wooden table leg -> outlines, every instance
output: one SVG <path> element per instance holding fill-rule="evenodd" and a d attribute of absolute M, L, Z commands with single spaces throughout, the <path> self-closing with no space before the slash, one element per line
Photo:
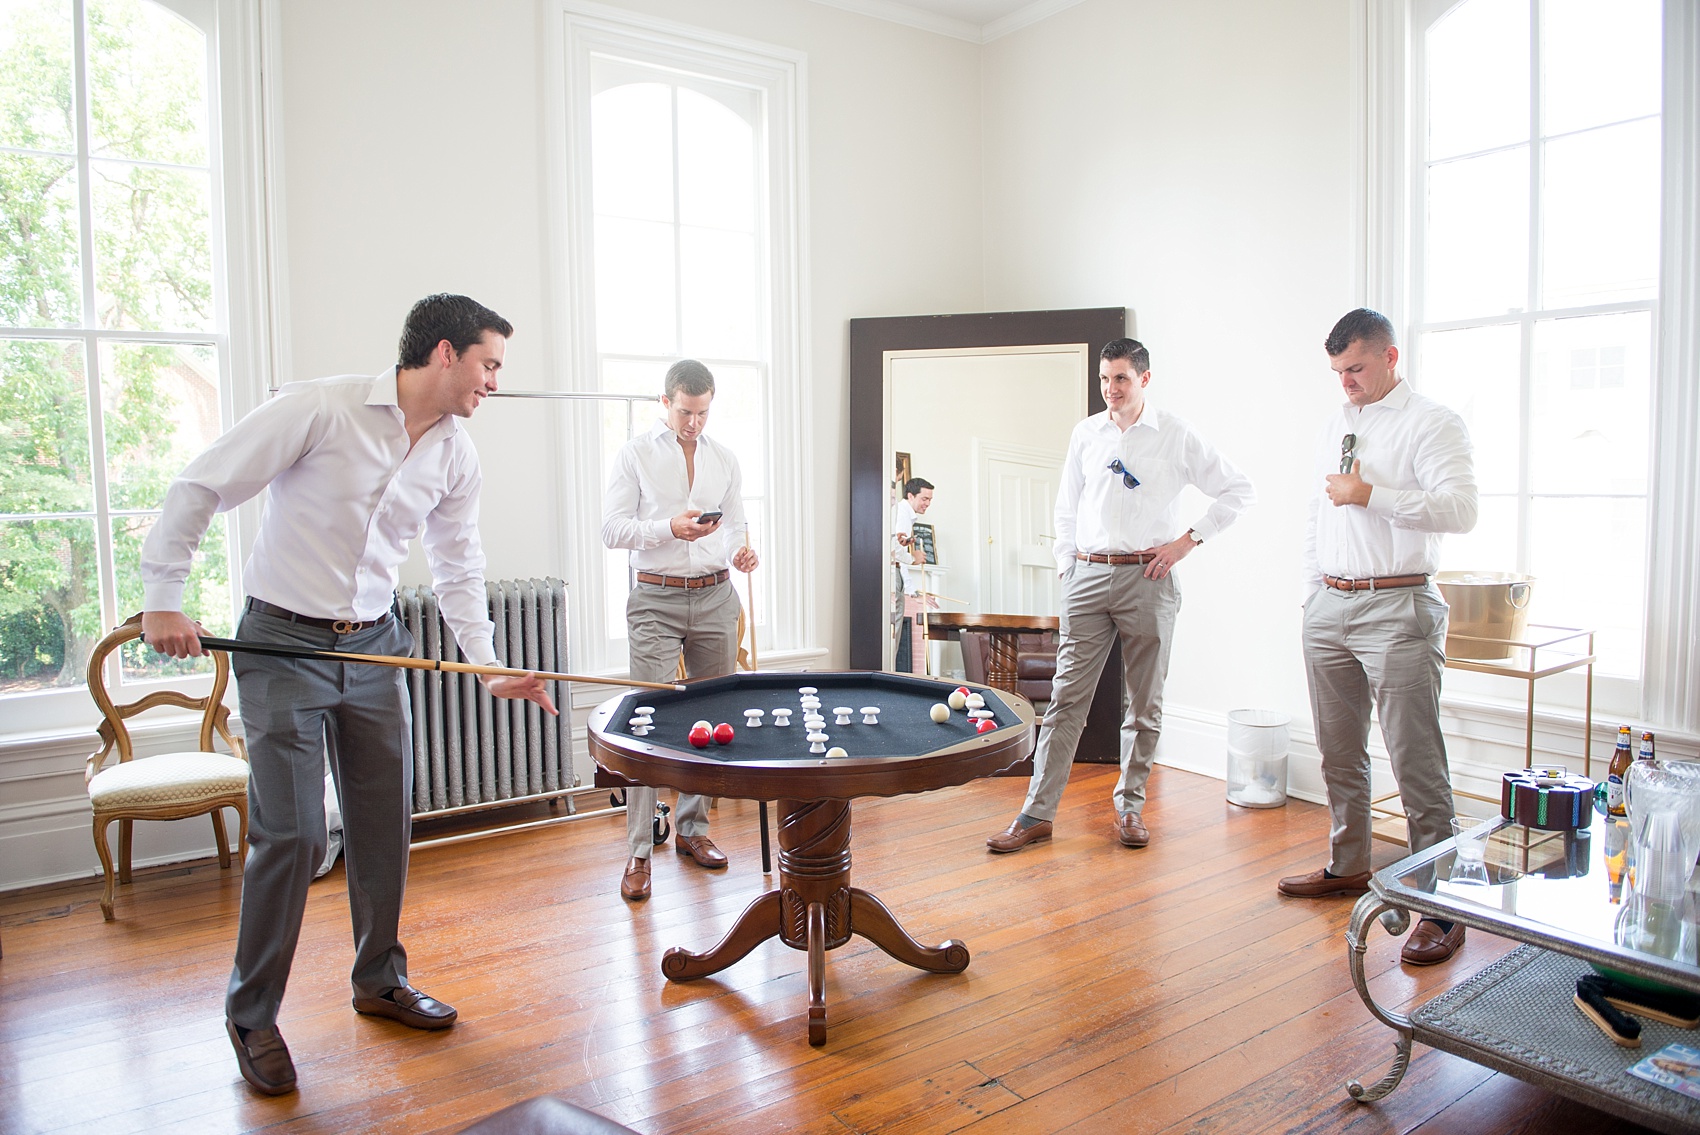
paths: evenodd
<path fill-rule="evenodd" d="M 807 912 L 809 1009 L 808 1014 L 808 1038 L 811 1046 L 823 1046 L 826 1039 L 826 1012 L 824 990 L 824 982 L 826 939 L 825 907 L 821 902 L 809 903 Z"/>
<path fill-rule="evenodd" d="M 708 976 L 733 964 L 769 938 L 777 937 L 790 948 L 806 951 L 809 998 L 808 1035 L 811 1045 L 821 1046 L 826 1040 L 825 955 L 858 933 L 901 962 L 934 973 L 960 973 L 971 959 L 965 943 L 952 939 L 932 948 L 914 940 L 875 896 L 849 885 L 851 812 L 848 800 L 779 801 L 779 888 L 762 894 L 745 909 L 731 929 L 715 947 L 700 955 L 675 946 L 664 953 L 662 971 L 669 980 L 682 981 Z"/>
<path fill-rule="evenodd" d="M 928 947 L 918 942 L 906 932 L 886 906 L 875 896 L 858 888 L 850 888 L 851 923 L 853 931 L 872 942 L 893 958 L 913 967 L 936 973 L 960 973 L 966 969 L 971 959 L 966 943 L 950 938 L 937 947 Z"/>
<path fill-rule="evenodd" d="M 1019 635 L 994 630 L 988 634 L 988 653 L 986 663 L 986 684 L 1010 692 L 1017 692 L 1017 660 Z"/>
<path fill-rule="evenodd" d="M 754 947 L 778 934 L 780 923 L 780 892 L 769 891 L 762 894 L 747 907 L 724 938 L 710 950 L 699 955 L 680 947 L 669 948 L 664 954 L 661 969 L 668 980 L 683 981 L 707 976 L 726 968 L 745 957 Z"/>

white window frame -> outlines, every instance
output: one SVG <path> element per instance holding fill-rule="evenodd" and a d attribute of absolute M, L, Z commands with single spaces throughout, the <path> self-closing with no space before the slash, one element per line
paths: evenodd
<path fill-rule="evenodd" d="M 213 332 L 146 332 L 98 329 L 87 316 L 93 269 L 88 207 L 88 150 L 82 52 L 83 22 L 77 19 L 75 67 L 85 130 L 78 140 L 84 317 L 80 327 L 6 330 L 6 337 L 82 341 L 87 357 L 98 362 L 98 343 L 166 342 L 212 345 L 219 361 L 221 425 L 226 429 L 265 399 L 277 366 L 283 314 L 274 276 L 280 259 L 281 233 L 274 219 L 272 138 L 277 76 L 274 68 L 261 66 L 277 42 L 277 0 L 150 0 L 204 31 L 206 38 L 213 284 L 216 318 Z M 80 685 L 4 698 L 0 750 L 29 739 L 87 733 L 93 708 L 85 686 Z M 104 458 L 95 462 L 97 535 L 104 560 L 99 583 L 103 625 L 114 625 L 135 612 L 118 611 L 108 538 L 98 534 L 113 516 L 104 499 Z M 240 594 L 240 573 L 258 513 L 246 508 L 230 514 L 228 545 L 233 619 Z M 170 685 L 194 696 L 211 688 L 211 676 L 170 679 Z M 107 661 L 109 685 L 146 688 L 157 681 L 125 683 L 117 654 Z M 99 406 L 90 438 L 100 453 Z M 75 0 L 79 18 L 85 0 Z"/>
<path fill-rule="evenodd" d="M 1700 59 L 1700 15 L 1688 0 L 1664 0 L 1663 163 L 1660 293 L 1651 307 L 1654 325 L 1651 460 L 1648 507 L 1643 671 L 1641 679 L 1596 678 L 1594 710 L 1597 728 L 1603 714 L 1631 715 L 1653 728 L 1690 736 L 1700 733 L 1700 490 L 1700 399 L 1693 379 L 1700 361 L 1700 271 L 1695 250 L 1700 233 L 1700 159 L 1700 114 L 1695 71 Z M 1364 0 L 1357 16 L 1364 49 L 1362 142 L 1365 156 L 1359 224 L 1360 278 L 1365 303 L 1385 313 L 1411 342 L 1420 280 L 1422 120 L 1421 47 L 1425 28 L 1451 8 L 1425 0 Z M 1543 719 L 1565 719 L 1582 700 L 1580 680 L 1559 676 L 1538 684 Z M 1455 707 L 1491 697 L 1486 686 L 1449 673 L 1448 683 L 1471 696 L 1445 699 Z M 1532 320 L 1552 313 L 1541 312 L 1513 317 Z M 1605 305 L 1604 311 L 1637 305 Z"/>
<path fill-rule="evenodd" d="M 562 388 L 581 394 L 598 389 L 590 137 L 591 90 L 589 61 L 595 53 L 742 86 L 762 96 L 765 120 L 758 147 L 765 174 L 768 381 L 768 513 L 772 523 L 755 580 L 763 620 L 762 657 L 802 649 L 814 641 L 812 606 L 805 601 L 804 581 L 812 577 L 813 519 L 807 511 L 814 479 L 802 450 L 803 424 L 810 412 L 808 388 L 802 377 L 805 342 L 803 138 L 806 56 L 796 51 L 578 0 L 556 0 L 549 10 L 551 104 L 546 116 L 552 226 L 555 325 L 563 330 L 564 347 L 555 352 L 567 365 Z M 592 404 L 562 414 L 560 478 L 573 521 L 565 527 L 562 561 L 573 565 L 569 600 L 575 647 L 584 656 L 574 665 L 593 673 L 625 673 L 624 628 L 608 626 L 603 590 L 627 583 L 606 579 L 600 534 L 603 482 L 598 409 Z M 641 408 L 636 414 L 640 430 L 649 416 Z"/>

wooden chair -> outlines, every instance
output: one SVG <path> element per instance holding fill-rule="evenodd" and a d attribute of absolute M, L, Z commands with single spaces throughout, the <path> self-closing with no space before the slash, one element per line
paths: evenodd
<path fill-rule="evenodd" d="M 94 648 L 87 669 L 88 689 L 104 717 L 97 729 L 104 746 L 87 759 L 85 778 L 93 813 L 93 836 L 106 878 L 101 907 L 106 921 L 114 920 L 115 871 L 105 829 L 115 820 L 120 823 L 120 852 L 116 882 L 131 882 L 132 830 L 134 820 L 172 820 L 210 813 L 222 868 L 230 867 L 231 857 L 222 809 L 231 807 L 239 817 L 238 852 L 246 845 L 248 767 L 244 743 L 228 730 L 229 709 L 221 701 L 229 682 L 230 663 L 225 652 L 212 651 L 215 669 L 214 684 L 208 695 L 197 699 L 172 690 L 157 690 L 132 703 L 115 704 L 107 688 L 105 661 L 113 650 L 141 636 L 141 617 L 139 613 L 106 635 Z M 125 720 L 161 705 L 196 710 L 201 714 L 198 751 L 166 753 L 137 759 Z M 228 744 L 234 756 L 213 752 L 214 731 Z M 119 763 L 102 768 L 115 747 Z"/>

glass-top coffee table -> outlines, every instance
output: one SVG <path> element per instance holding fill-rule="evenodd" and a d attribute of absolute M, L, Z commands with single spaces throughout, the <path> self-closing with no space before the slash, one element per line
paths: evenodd
<path fill-rule="evenodd" d="M 1415 1040 L 1659 1130 L 1685 1133 L 1700 1129 L 1700 1101 L 1627 1074 L 1628 1068 L 1673 1042 L 1700 1048 L 1700 1032 L 1642 1018 L 1641 1048 L 1619 1047 L 1573 1005 L 1577 979 L 1598 964 L 1620 974 L 1700 993 L 1700 964 L 1696 964 L 1697 931 L 1691 917 L 1658 943 L 1667 956 L 1622 944 L 1646 941 L 1629 928 L 1628 824 L 1596 816 L 1592 828 L 1573 833 L 1541 831 L 1497 820 L 1486 844 L 1485 863 L 1479 868 L 1458 861 L 1452 839 L 1377 872 L 1355 907 L 1347 936 L 1349 964 L 1355 986 L 1371 1013 L 1398 1034 L 1393 1065 L 1379 1081 L 1367 1087 L 1355 1079 L 1347 1087 L 1352 1097 L 1367 1104 L 1394 1091 L 1405 1073 Z M 1369 989 L 1363 962 L 1371 924 L 1378 921 L 1392 935 L 1402 935 L 1416 915 L 1441 918 L 1525 944 L 1406 1016 L 1378 1005 Z"/>

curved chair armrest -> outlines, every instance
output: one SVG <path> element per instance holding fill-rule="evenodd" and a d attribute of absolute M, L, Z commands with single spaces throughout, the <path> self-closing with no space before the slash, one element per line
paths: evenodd
<path fill-rule="evenodd" d="M 117 745 L 117 737 L 109 722 L 104 720 L 99 725 L 97 730 L 104 743 L 100 749 L 90 755 L 85 762 L 85 785 L 90 783 L 102 771 L 105 759 Z"/>

